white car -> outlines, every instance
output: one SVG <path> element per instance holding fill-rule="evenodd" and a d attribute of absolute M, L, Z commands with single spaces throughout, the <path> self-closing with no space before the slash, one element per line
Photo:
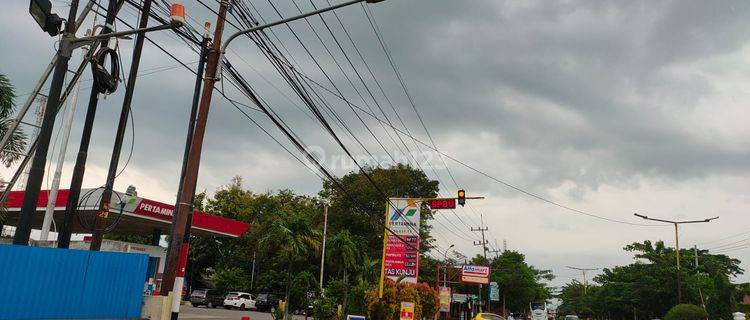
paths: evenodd
<path fill-rule="evenodd" d="M 255 309 L 255 299 L 251 294 L 242 292 L 231 292 L 227 294 L 227 295 L 224 301 L 224 307 L 228 309 L 231 308 L 239 308 L 240 310 L 251 309 Z"/>

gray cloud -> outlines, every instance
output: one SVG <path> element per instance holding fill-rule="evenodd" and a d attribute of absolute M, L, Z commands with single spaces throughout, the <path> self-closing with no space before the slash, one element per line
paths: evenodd
<path fill-rule="evenodd" d="M 749 203 L 741 190 L 748 188 L 750 133 L 744 129 L 749 115 L 744 107 L 750 100 L 742 85 L 747 82 L 748 2 L 740 1 L 707 2 L 703 1 L 388 1 L 372 6 L 388 45 L 439 148 L 487 172 L 538 193 L 605 216 L 628 220 L 633 211 L 679 212 L 690 216 L 721 212 L 728 224 L 694 236 L 695 241 L 707 240 L 721 232 L 730 232 Z M 623 263 L 630 260 L 610 253 L 629 242 L 647 238 L 668 238 L 658 231 L 623 232 L 621 227 L 576 217 L 524 197 L 450 161 L 449 165 L 461 187 L 489 197 L 487 202 L 477 205 L 498 237 L 508 237 L 515 248 L 527 249 L 534 263 L 561 266 L 570 257 L 600 264 Z M 181 68 L 141 77 L 134 103 L 136 135 L 134 157 L 117 185 L 127 186 L 134 178 L 149 182 L 144 188 L 163 201 L 171 201 L 175 192 L 194 79 L 191 73 Z M 212 191 L 235 175 L 244 175 L 247 186 L 259 191 L 290 187 L 300 192 L 316 193 L 321 181 L 291 157 L 218 95 L 214 95 L 198 189 Z M 54 50 L 53 40 L 40 32 L 27 13 L 26 3 L 12 2 L 0 12 L 0 28 L 13 31 L 0 34 L 0 72 L 9 74 L 21 93 L 31 87 Z M 245 39 L 236 41 L 227 56 L 303 140 L 326 151 L 328 163 L 342 153 L 320 127 L 265 81 L 269 80 L 286 95 L 293 94 L 264 57 Z M 422 141 L 429 142 L 401 89 L 363 13 L 357 6 L 339 11 L 339 15 L 412 133 Z M 91 168 L 86 185 L 99 185 L 110 155 L 123 89 L 100 103 L 90 159 Z M 367 108 L 304 22 L 291 24 L 339 88 L 355 104 Z M 381 158 L 385 154 L 346 105 L 328 93 L 322 94 L 372 153 Z M 273 29 L 305 73 L 326 86 L 331 86 L 285 27 Z M 325 17 L 392 121 L 398 122 L 331 14 Z M 380 113 L 317 17 L 310 20 L 374 112 Z M 195 53 L 166 33 L 152 36 L 185 62 L 197 61 Z M 366 115 L 361 115 L 389 152 L 397 151 L 397 137 Z M 437 225 L 439 243 L 462 242 L 453 233 L 465 227 L 450 216 L 440 218 L 452 232 Z M 158 50 L 147 43 L 141 68 L 175 64 Z M 293 148 L 266 118 L 253 110 L 248 113 L 288 147 Z M 77 148 L 83 113 L 79 111 L 68 154 L 69 168 Z M 187 1 L 189 14 L 197 21 L 213 19 L 205 8 Z M 350 149 L 359 155 L 366 153 L 334 123 Z M 277 16 L 266 2 L 254 3 L 268 21 Z M 444 169 L 437 169 L 445 191 L 452 193 L 454 186 Z M 275 1 L 286 16 L 296 12 L 290 1 Z M 127 70 L 132 43 L 123 40 L 121 48 Z M 223 83 L 231 97 L 248 102 L 227 83 Z M 574 247 L 602 240 L 583 254 Z M 480 220 L 475 212 L 461 211 L 472 224 Z M 536 228 L 545 236 L 529 238 L 527 230 Z M 84 109 L 87 93 L 83 93 L 78 110 Z M 472 253 L 476 248 L 463 244 L 461 250 Z M 125 12 L 128 21 L 136 21 L 132 11 Z M 334 168 L 339 175 L 353 168 Z M 694 199 L 706 196 L 705 207 Z M 309 3 L 297 2 L 309 10 Z"/>

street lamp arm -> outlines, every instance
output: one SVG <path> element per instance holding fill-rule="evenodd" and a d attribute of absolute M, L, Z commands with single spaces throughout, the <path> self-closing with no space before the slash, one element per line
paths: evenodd
<path fill-rule="evenodd" d="M 674 224 L 678 223 L 677 221 L 673 221 L 660 219 L 653 218 L 635 213 L 634 215 L 643 219 L 648 220 L 654 221 L 667 223 Z"/>
<path fill-rule="evenodd" d="M 352 0 L 328 7 L 323 8 L 313 11 L 284 19 L 266 24 L 257 26 L 236 32 L 228 37 L 222 46 L 220 51 L 222 56 L 224 55 L 229 44 L 236 38 L 241 35 L 253 32 L 278 25 L 287 23 L 296 20 L 319 14 L 336 9 L 358 3 L 365 1 L 369 3 L 379 2 L 383 0 Z"/>
<path fill-rule="evenodd" d="M 78 38 L 72 39 L 71 42 L 74 43 L 86 43 L 92 41 L 101 40 L 105 40 L 110 38 L 119 37 L 130 35 L 142 32 L 149 32 L 162 30 L 169 29 L 181 26 L 181 24 L 174 24 L 170 23 L 157 26 L 149 27 L 117 32 L 96 35 Z"/>
<path fill-rule="evenodd" d="M 720 218 L 718 216 L 716 217 L 710 218 L 702 220 L 681 221 L 676 222 L 679 224 L 697 223 L 704 223 L 709 222 L 713 220 Z"/>

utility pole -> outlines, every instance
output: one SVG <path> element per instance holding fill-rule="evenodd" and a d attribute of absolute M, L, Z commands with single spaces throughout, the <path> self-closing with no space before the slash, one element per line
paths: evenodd
<path fill-rule="evenodd" d="M 319 283 L 321 291 L 322 293 L 323 291 L 323 287 L 324 265 L 326 245 L 327 225 L 328 208 L 328 204 L 324 202 L 324 226 L 323 233 L 322 250 L 320 268 L 320 278 Z"/>
<path fill-rule="evenodd" d="M 203 141 L 215 82 L 217 75 L 217 69 L 220 59 L 221 40 L 227 11 L 229 4 L 229 0 L 221 0 L 211 49 L 208 53 L 205 77 L 199 106 L 184 174 L 184 180 L 177 190 L 181 190 L 173 218 L 168 252 L 162 287 L 162 292 L 172 292 L 173 296 L 171 319 L 178 319 L 184 272 L 189 250 L 189 244 L 185 243 L 184 238 L 186 232 L 190 210 L 192 206 L 197 180 Z"/>
<path fill-rule="evenodd" d="M 635 213 L 634 215 L 643 219 L 648 220 L 667 223 L 674 225 L 675 235 L 676 268 L 677 290 L 677 303 L 680 304 L 682 303 L 681 276 L 680 275 L 680 259 L 679 236 L 679 230 L 678 226 L 681 224 L 707 223 L 711 221 L 719 218 L 718 216 L 701 220 L 674 221 L 662 219 L 653 218 Z"/>
<path fill-rule="evenodd" d="M 124 98 L 110 161 L 107 178 L 102 195 L 98 212 L 94 222 L 95 227 L 90 246 L 90 250 L 96 251 L 100 250 L 103 237 L 106 220 L 109 214 L 110 203 L 114 184 L 117 174 L 118 165 L 125 133 L 127 128 L 128 117 L 130 112 L 143 46 L 145 39 L 145 32 L 139 32 L 136 37 L 133 52 L 131 64 L 127 81 Z M 151 5 L 153 0 L 144 0 L 138 28 L 147 28 Z"/>
<path fill-rule="evenodd" d="M 256 251 L 253 252 L 253 257 L 251 273 L 251 283 L 250 288 L 251 292 L 253 292 L 254 282 L 255 267 L 256 261 Z"/>
<path fill-rule="evenodd" d="M 67 149 L 67 147 L 77 105 L 77 100 L 80 87 L 80 81 L 74 77 L 73 81 L 75 81 L 72 93 L 73 95 L 69 103 L 70 109 L 65 120 L 64 127 L 62 130 L 62 135 L 61 146 L 59 152 L 52 183 L 49 193 L 47 205 L 44 217 L 41 231 L 40 240 L 44 241 L 48 240 L 56 202 L 57 195 L 59 190 L 61 175 Z M 82 56 L 84 60 L 88 54 L 88 51 L 85 47 Z"/>
<path fill-rule="evenodd" d="M 78 153 L 71 180 L 70 189 L 65 214 L 58 238 L 58 248 L 68 248 L 72 230 L 73 216 L 77 214 L 77 210 L 91 135 L 98 101 L 99 93 L 110 93 L 116 89 L 103 83 L 103 88 L 94 87 L 91 92 Z M 105 21 L 104 27 L 99 35 L 93 35 L 82 38 L 66 39 L 62 43 L 70 43 L 74 46 L 79 46 L 89 43 L 97 44 L 103 41 L 112 42 L 110 39 L 139 33 L 139 39 L 143 33 L 175 28 L 182 25 L 184 18 L 178 13 L 184 14 L 184 8 L 171 16 L 170 23 L 152 27 L 145 27 L 132 30 L 113 32 L 112 27 L 118 11 L 124 3 L 124 0 L 110 0 Z M 102 220 L 98 217 L 90 231 L 96 235 L 101 230 L 95 230 Z M 108 52 L 99 50 L 95 55 L 102 60 Z M 96 242 L 102 240 L 95 237 L 91 247 L 96 248 Z M 172 4 L 172 8 L 182 8 L 181 4 Z M 102 49 L 109 47 L 109 43 L 103 43 Z M 108 215 L 108 211 L 103 214 L 101 210 L 98 215 Z M 128 88 L 135 85 L 129 81 Z M 110 80 L 117 81 L 120 79 L 116 78 Z M 96 69 L 101 66 L 91 66 Z M 95 52 L 96 46 L 92 46 Z M 101 65 L 104 61 L 98 61 Z M 107 196 L 107 201 L 111 198 Z"/>
<path fill-rule="evenodd" d="M 581 271 L 583 276 L 584 294 L 584 296 L 587 295 L 587 281 L 586 272 L 589 271 L 599 270 L 599 268 L 584 268 L 569 266 L 566 267 L 575 270 Z"/>
<path fill-rule="evenodd" d="M 31 229 L 32 218 L 36 212 L 37 202 L 43 179 L 51 136 L 54 128 L 55 120 L 65 76 L 68 71 L 69 61 L 72 53 L 72 49 L 67 41 L 61 41 L 57 53 L 57 63 L 54 70 L 44 115 L 31 168 L 24 195 L 19 221 L 13 241 L 14 245 L 28 245 Z M 79 0 L 71 0 L 66 27 L 62 37 L 74 37 L 77 27 L 75 22 L 79 3 Z"/>
<path fill-rule="evenodd" d="M 485 238 L 485 232 L 488 231 L 488 227 L 484 227 L 483 220 L 483 218 L 480 214 L 480 219 L 481 225 L 477 228 L 470 227 L 471 231 L 476 232 L 481 232 L 482 237 L 482 241 L 481 242 L 473 241 L 474 245 L 477 246 L 481 245 L 483 248 L 483 254 L 485 259 L 487 259 L 487 254 L 488 250 L 487 246 L 488 242 Z"/>
<path fill-rule="evenodd" d="M 699 252 L 696 244 L 694 247 L 694 259 L 696 271 L 696 275 L 700 273 L 698 268 L 699 266 L 698 258 Z M 699 284 L 698 288 L 702 306 L 707 315 L 707 310 L 704 297 L 702 293 L 702 289 L 701 288 Z M 706 320 L 708 320 L 708 316 L 706 316 Z"/>
<path fill-rule="evenodd" d="M 75 164 L 73 169 L 67 202 L 62 224 L 58 234 L 58 248 L 69 248 L 72 231 L 73 218 L 77 212 L 80 195 L 85 169 L 90 141 L 98 103 L 98 99 L 99 93 L 96 88 L 92 88 L 90 95 L 81 138 Z M 107 34 L 112 32 L 111 27 L 116 17 L 117 12 L 123 4 L 123 0 L 110 0 L 105 22 L 105 26 L 102 30 L 101 34 Z M 95 45 L 90 50 L 95 53 L 97 49 Z M 103 48 L 109 45 L 106 43 L 102 43 Z M 118 2 L 115 9 L 112 7 Z"/>

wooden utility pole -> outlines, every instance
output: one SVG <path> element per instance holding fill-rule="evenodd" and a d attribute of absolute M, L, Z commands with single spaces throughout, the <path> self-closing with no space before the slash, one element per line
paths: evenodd
<path fill-rule="evenodd" d="M 180 299 L 184 277 L 185 266 L 187 261 L 189 245 L 183 241 L 193 200 L 193 195 L 197 181 L 202 148 L 210 106 L 220 60 L 221 39 L 224 27 L 226 14 L 229 6 L 228 0 L 222 0 L 220 4 L 212 46 L 207 58 L 206 70 L 199 107 L 185 171 L 183 183 L 178 189 L 181 190 L 173 218 L 165 271 L 162 284 L 162 292 L 172 292 L 174 296 L 172 307 L 172 319 L 177 319 Z"/>

